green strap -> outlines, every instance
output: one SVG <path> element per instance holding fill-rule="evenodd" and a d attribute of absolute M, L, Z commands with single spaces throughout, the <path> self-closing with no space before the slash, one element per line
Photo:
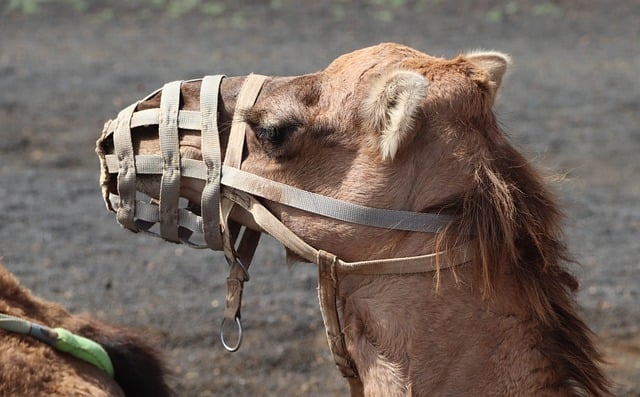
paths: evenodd
<path fill-rule="evenodd" d="M 94 341 L 84 337 L 74 334 L 67 330 L 62 328 L 58 328 L 52 329 L 46 326 L 38 324 L 16 317 L 0 313 L 0 328 L 12 332 L 30 336 L 53 347 L 57 350 L 71 355 L 79 359 L 89 363 L 103 370 L 112 377 L 114 376 L 114 368 L 107 352 L 101 345 Z"/>
<path fill-rule="evenodd" d="M 61 328 L 55 328 L 54 330 L 58 335 L 58 340 L 54 342 L 53 347 L 60 351 L 68 353 L 77 358 L 94 365 L 104 371 L 112 377 L 114 376 L 114 369 L 111 361 L 105 349 L 99 344 L 94 341 L 72 333 L 65 329 Z"/>

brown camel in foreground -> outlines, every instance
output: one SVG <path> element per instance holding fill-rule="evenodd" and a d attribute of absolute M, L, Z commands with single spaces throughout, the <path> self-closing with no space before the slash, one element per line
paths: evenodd
<path fill-rule="evenodd" d="M 584 322 L 578 316 L 573 294 L 579 284 L 567 269 L 568 255 L 561 228 L 562 215 L 557 201 L 529 161 L 509 143 L 494 115 L 493 105 L 510 62 L 509 57 L 498 52 L 472 52 L 450 59 L 437 58 L 401 45 L 383 44 L 342 55 L 321 72 L 295 77 L 269 77 L 254 104 L 233 114 L 245 76 L 225 78 L 221 83 L 218 116 L 222 147 L 226 146 L 233 118 L 247 122 L 245 148 L 240 169 L 249 173 L 326 196 L 369 207 L 451 215 L 453 220 L 439 233 L 411 232 L 365 226 L 331 219 L 264 199 L 262 203 L 287 227 L 309 245 L 335 254 L 346 262 L 414 256 L 450 249 L 463 241 L 475 241 L 475 253 L 469 262 L 430 273 L 379 275 L 356 274 L 338 275 L 338 296 L 345 344 L 358 376 L 351 394 L 369 396 L 608 396 L 608 382 L 599 367 L 601 357 Z M 156 128 L 145 126 L 131 130 L 135 154 L 156 155 L 162 152 Z M 181 157 L 202 160 L 200 130 L 180 130 Z M 181 110 L 199 110 L 200 81 L 181 83 Z M 197 207 L 205 184 L 200 179 L 181 178 L 179 193 Z M 159 177 L 141 175 L 137 180 L 138 189 L 158 200 L 162 182 Z M 158 92 L 139 104 L 136 110 L 158 108 L 163 94 Z M 107 190 L 117 194 L 115 178 L 109 178 Z M 101 151 L 113 152 L 112 144 L 103 141 Z M 245 215 L 234 219 L 256 227 Z"/>
<path fill-rule="evenodd" d="M 50 346 L 29 336 L 21 335 L 0 329 L 0 396 L 23 397 L 58 396 L 73 397 L 167 397 L 171 394 L 165 382 L 163 365 L 157 352 L 131 331 L 105 324 L 85 316 L 72 315 L 60 306 L 37 297 L 19 283 L 17 279 L 4 267 L 0 265 L 0 313 L 9 315 L 51 327 L 62 327 L 74 333 L 91 339 L 101 344 L 109 355 L 114 368 L 113 378 L 101 369 L 69 354 L 57 351 Z"/>

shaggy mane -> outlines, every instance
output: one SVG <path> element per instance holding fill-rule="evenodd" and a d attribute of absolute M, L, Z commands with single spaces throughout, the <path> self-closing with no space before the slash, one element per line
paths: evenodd
<path fill-rule="evenodd" d="M 532 165 L 515 149 L 510 145 L 498 128 L 495 119 L 485 125 L 496 126 L 483 134 L 489 151 L 477 154 L 472 186 L 467 192 L 453 200 L 447 209 L 459 214 L 459 220 L 450 225 L 438 242 L 438 250 L 449 248 L 457 244 L 462 236 L 473 235 L 477 242 L 477 251 L 474 261 L 475 281 L 485 300 L 495 296 L 495 284 L 500 274 L 511 273 L 531 311 L 531 316 L 541 324 L 540 349 L 550 360 L 559 374 L 565 374 L 569 381 L 563 386 L 595 396 L 609 395 L 609 382 L 597 365 L 603 361 L 602 355 L 594 345 L 592 333 L 576 312 L 573 294 L 578 288 L 578 281 L 567 269 L 567 263 L 575 263 L 568 254 L 562 230 L 563 215 L 556 199 Z"/>

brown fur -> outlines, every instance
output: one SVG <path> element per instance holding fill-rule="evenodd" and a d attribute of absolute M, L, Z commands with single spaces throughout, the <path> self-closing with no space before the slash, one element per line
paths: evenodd
<path fill-rule="evenodd" d="M 500 274 L 510 273 L 521 300 L 527 304 L 530 320 L 539 324 L 539 349 L 547 358 L 551 366 L 563 370 L 565 380 L 556 380 L 558 387 L 583 389 L 590 395 L 599 395 L 606 390 L 607 381 L 594 363 L 602 358 L 591 341 L 590 331 L 578 316 L 571 293 L 578 288 L 578 282 L 567 270 L 564 263 L 571 262 L 566 249 L 561 228 L 562 215 L 555 199 L 531 165 L 520 154 L 504 141 L 503 135 L 496 130 L 485 131 L 489 152 L 478 157 L 473 183 L 470 189 L 457 199 L 452 209 L 461 216 L 459 222 L 452 224 L 439 242 L 440 249 L 449 246 L 463 235 L 477 235 L 478 250 L 474 263 L 475 283 L 485 299 L 500 299 L 498 289 Z"/>
<path fill-rule="evenodd" d="M 63 327 L 77 334 L 90 338 L 103 345 L 110 357 L 114 366 L 115 377 L 111 378 L 100 369 L 64 353 L 60 353 L 45 344 L 30 337 L 14 334 L 0 329 L 0 396 L 62 396 L 113 397 L 117 396 L 134 397 L 167 397 L 171 394 L 165 382 L 163 365 L 157 352 L 130 331 L 101 323 L 86 316 L 72 315 L 56 304 L 42 300 L 20 285 L 18 281 L 7 269 L 0 265 L 0 312 L 22 318 L 52 327 Z"/>
<path fill-rule="evenodd" d="M 469 264 L 431 274 L 392 276 L 343 276 L 340 281 L 340 298 L 347 345 L 363 381 L 363 394 L 369 397 L 450 395 L 515 396 L 607 396 L 609 383 L 599 368 L 600 357 L 587 327 L 577 314 L 572 294 L 579 284 L 566 268 L 569 259 L 561 230 L 562 215 L 557 202 L 534 167 L 510 144 L 500 129 L 492 110 L 509 58 L 498 53 L 476 52 L 449 60 L 433 57 L 397 44 L 381 44 L 339 57 L 323 71 L 301 77 L 269 78 L 255 105 L 241 114 L 249 124 L 243 169 L 268 178 L 347 201 L 382 208 L 453 213 L 460 216 L 440 235 L 386 231 L 322 218 L 273 203 L 266 204 L 294 232 L 316 248 L 330 251 L 347 261 L 419 255 L 450 247 L 474 237 L 478 244 L 476 257 Z M 398 148 L 390 157 L 380 152 L 381 122 L 388 113 L 378 105 L 362 107 L 374 92 L 387 92 L 379 87 L 380 76 L 389 76 L 399 69 L 424 76 L 428 83 L 426 96 L 397 140 Z M 224 145 L 242 77 L 223 80 L 221 99 L 224 106 L 220 119 Z M 183 155 L 199 157 L 198 136 L 182 135 Z M 197 109 L 197 82 L 184 87 L 185 108 Z M 182 193 L 196 203 L 203 185 L 185 179 Z M 159 153 L 158 138 L 148 135 L 140 144 L 140 152 Z M 159 96 L 140 106 L 157 107 Z M 146 189 L 158 191 L 157 181 L 149 183 Z"/>

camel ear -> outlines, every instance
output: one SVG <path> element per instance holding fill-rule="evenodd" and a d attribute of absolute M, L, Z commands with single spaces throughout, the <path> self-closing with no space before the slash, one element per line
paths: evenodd
<path fill-rule="evenodd" d="M 414 120 L 427 95 L 427 81 L 423 76 L 413 71 L 401 70 L 395 70 L 390 73 L 375 77 L 370 85 L 368 94 L 361 106 L 361 115 L 367 128 L 377 134 L 376 138 L 383 161 L 393 159 L 401 145 L 410 133 L 414 124 Z"/>
<path fill-rule="evenodd" d="M 494 92 L 497 91 L 508 68 L 511 64 L 511 57 L 508 55 L 500 52 L 492 51 L 475 51 L 465 55 L 466 59 L 472 62 L 486 72 L 489 80 L 494 87 Z"/>

